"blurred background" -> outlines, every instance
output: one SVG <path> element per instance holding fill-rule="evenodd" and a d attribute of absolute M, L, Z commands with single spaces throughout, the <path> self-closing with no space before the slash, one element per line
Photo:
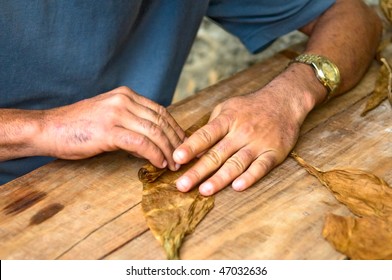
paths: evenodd
<path fill-rule="evenodd" d="M 298 32 L 293 32 L 282 37 L 276 41 L 266 50 L 254 56 L 248 52 L 238 39 L 207 19 L 204 19 L 198 33 L 190 54 L 180 77 L 173 101 L 176 102 L 194 94 L 204 88 L 232 75 L 237 72 L 246 68 L 257 62 L 261 61 L 284 49 L 289 46 L 306 40 L 306 36 Z M 379 0 L 364 0 L 369 5 L 378 5 Z"/>

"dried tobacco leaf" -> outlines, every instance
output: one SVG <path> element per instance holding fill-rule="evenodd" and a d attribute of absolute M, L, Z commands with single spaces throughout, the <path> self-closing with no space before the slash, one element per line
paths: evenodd
<path fill-rule="evenodd" d="M 330 214 L 326 220 L 323 231 L 323 236 L 338 250 L 352 259 L 392 259 L 392 188 L 383 180 L 372 174 L 361 170 L 349 169 L 333 170 L 324 172 L 308 164 L 293 151 L 292 157 L 313 176 L 317 177 L 319 181 L 323 184 L 333 193 L 337 200 L 346 205 L 351 211 L 360 217 L 342 217 Z"/>
<path fill-rule="evenodd" d="M 164 169 L 159 169 L 149 164 L 142 167 L 139 171 L 139 179 L 143 184 L 142 208 L 148 225 L 155 237 L 165 250 L 168 259 L 179 259 L 179 250 L 185 236 L 193 232 L 197 225 L 213 207 L 214 203 L 214 196 L 205 197 L 200 194 L 197 187 L 186 193 L 179 192 L 176 187 L 176 180 L 192 166 L 195 161 L 191 162 L 181 167 L 181 169 L 175 172 Z M 208 116 L 205 116 L 185 132 L 189 135 L 205 124 L 208 120 Z"/>
<path fill-rule="evenodd" d="M 381 58 L 383 57 L 382 53 L 391 43 L 392 38 L 388 38 L 381 41 L 378 47 L 376 52 L 376 56 L 375 57 L 378 62 L 381 62 Z"/>
<path fill-rule="evenodd" d="M 392 107 L 392 70 L 390 66 L 386 60 L 387 59 L 381 58 L 381 60 L 388 69 L 389 73 L 388 82 L 388 98 L 389 102 L 391 105 Z"/>
<path fill-rule="evenodd" d="M 380 0 L 379 4 L 381 9 L 385 16 L 388 20 L 388 21 L 392 23 L 392 1 L 390 0 Z"/>
<path fill-rule="evenodd" d="M 356 217 L 345 217 L 329 214 L 326 218 L 324 228 L 322 233 L 325 239 L 329 241 L 337 250 L 348 256 L 352 259 L 372 260 L 377 259 L 392 259 L 392 225 L 391 221 L 386 220 L 374 217 L 364 217 L 360 218 Z"/>
<path fill-rule="evenodd" d="M 384 58 L 379 59 L 383 64 L 380 68 L 376 81 L 375 88 L 367 102 L 361 116 L 365 116 L 368 112 L 380 105 L 383 101 L 389 97 L 389 101 L 392 103 L 391 87 L 392 73 L 391 69 L 388 63 Z"/>
<path fill-rule="evenodd" d="M 365 171 L 354 169 L 337 169 L 325 172 L 322 171 L 306 163 L 303 159 L 293 152 L 292 155 L 297 162 L 306 169 L 309 173 L 313 175 L 333 193 L 337 200 L 344 204 L 355 214 L 359 216 L 365 216 L 388 217 L 392 216 L 392 188 L 382 179 L 372 174 Z"/>
<path fill-rule="evenodd" d="M 179 259 L 179 249 L 186 234 L 192 233 L 197 225 L 212 208 L 214 203 L 214 197 L 203 197 L 196 188 L 189 192 L 183 193 L 177 190 L 175 186 L 176 180 L 194 163 L 191 163 L 186 166 L 182 167 L 180 171 L 174 172 L 167 170 L 163 172 L 150 165 L 143 167 L 139 172 L 139 178 L 143 183 L 143 187 L 142 208 L 148 225 L 154 235 L 163 247 L 166 253 L 168 259 Z"/>

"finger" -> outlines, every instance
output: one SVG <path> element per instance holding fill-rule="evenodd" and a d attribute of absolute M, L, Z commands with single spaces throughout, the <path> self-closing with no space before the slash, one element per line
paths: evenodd
<path fill-rule="evenodd" d="M 129 116 L 123 118 L 121 123 L 125 128 L 129 130 L 145 136 L 157 146 L 164 155 L 170 169 L 173 170 L 178 170 L 179 165 L 175 163 L 172 157 L 173 152 L 174 148 L 168 137 L 164 132 L 161 127 L 150 121 L 146 119 L 140 118 L 130 113 Z"/>
<path fill-rule="evenodd" d="M 248 188 L 271 171 L 278 163 L 277 159 L 275 155 L 275 152 L 270 150 L 260 155 L 249 167 L 243 174 L 233 181 L 232 186 L 234 190 L 238 191 L 242 191 Z"/>
<path fill-rule="evenodd" d="M 254 160 L 255 156 L 249 148 L 243 148 L 227 160 L 224 164 L 214 175 L 199 186 L 199 192 L 203 195 L 208 196 L 214 194 L 228 185 L 246 170 L 252 162 Z"/>
<path fill-rule="evenodd" d="M 229 138 L 224 138 L 211 149 L 206 152 L 192 167 L 179 178 L 177 180 L 176 184 L 178 189 L 185 192 L 191 189 L 202 180 L 213 172 L 217 170 L 228 158 L 238 150 L 231 142 L 232 142 Z"/>
<path fill-rule="evenodd" d="M 125 129 L 121 127 L 114 127 L 112 135 L 112 142 L 114 146 L 118 148 L 140 156 L 148 160 L 150 163 L 159 168 L 164 168 L 168 165 L 164 155 L 160 149 L 147 137 L 141 134 Z"/>
<path fill-rule="evenodd" d="M 221 116 L 214 119 L 191 135 L 189 138 L 174 151 L 173 157 L 175 161 L 180 164 L 184 164 L 188 162 L 195 157 L 205 151 L 211 147 L 226 135 L 229 131 L 229 123 L 225 116 Z"/>
<path fill-rule="evenodd" d="M 115 89 L 107 94 L 115 95 L 116 94 L 126 97 L 126 100 L 119 99 L 122 104 L 126 104 L 129 111 L 141 117 L 149 120 L 162 127 L 168 136 L 173 146 L 176 147 L 182 143 L 185 136 L 185 132 L 182 129 L 164 107 L 156 103 L 151 100 L 140 95 L 128 88 L 123 86 Z"/>
<path fill-rule="evenodd" d="M 178 124 L 172 116 L 167 110 L 166 108 L 156 103 L 151 100 L 140 95 L 134 92 L 135 96 L 133 97 L 136 102 L 150 109 L 156 113 L 159 116 L 163 117 L 163 120 L 167 121 L 167 123 L 168 123 L 181 141 L 181 144 L 185 137 L 185 133 L 184 131 Z M 156 124 L 159 125 L 159 118 Z M 177 145 L 174 146 L 177 147 Z"/>
<path fill-rule="evenodd" d="M 207 123 L 211 122 L 214 119 L 219 115 L 220 110 L 216 109 L 214 110 L 213 110 L 209 117 L 209 119 Z M 206 152 L 206 150 L 205 150 L 200 153 L 196 155 L 196 158 L 200 159 Z M 186 137 L 185 140 L 187 139 Z"/>
<path fill-rule="evenodd" d="M 137 103 L 132 102 L 128 107 L 128 110 L 133 114 L 141 118 L 143 118 L 152 122 L 158 126 L 164 131 L 167 136 L 173 147 L 178 147 L 183 141 L 184 137 L 180 137 L 176 131 L 172 126 L 169 121 L 162 115 L 149 108 Z"/>

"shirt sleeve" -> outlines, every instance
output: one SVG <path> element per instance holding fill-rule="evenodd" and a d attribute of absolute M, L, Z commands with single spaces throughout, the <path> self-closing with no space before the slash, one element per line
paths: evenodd
<path fill-rule="evenodd" d="M 336 2 L 333 0 L 212 0 L 207 11 L 207 16 L 227 31 L 238 37 L 251 53 L 256 53 L 264 49 L 279 37 L 297 29 L 307 24 L 320 15 Z"/>

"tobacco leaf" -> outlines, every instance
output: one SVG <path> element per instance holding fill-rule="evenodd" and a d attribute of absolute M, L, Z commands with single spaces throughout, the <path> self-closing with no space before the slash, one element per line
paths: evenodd
<path fill-rule="evenodd" d="M 382 11 L 387 20 L 391 23 L 392 23 L 392 1 L 390 0 L 380 0 L 379 4 Z"/>
<path fill-rule="evenodd" d="M 159 242 L 163 248 L 168 259 L 180 259 L 179 251 L 185 236 L 193 232 L 198 224 L 213 207 L 214 203 L 214 196 L 205 197 L 200 194 L 197 187 L 187 193 L 183 193 L 177 190 L 175 181 L 195 163 L 195 160 L 183 166 L 178 171 L 174 172 L 167 169 L 159 169 L 150 164 L 143 166 L 139 171 L 138 176 L 143 185 L 142 207 L 147 224 L 155 237 Z M 208 117 L 207 114 L 185 132 L 188 136 L 207 122 Z"/>
<path fill-rule="evenodd" d="M 379 259 L 392 259 L 392 225 L 391 221 L 386 220 L 374 217 L 364 217 L 360 218 L 356 217 L 345 217 L 329 214 L 326 218 L 324 228 L 322 233 L 324 238 L 330 242 L 337 250 L 348 256 L 352 259 L 372 260 Z"/>
<path fill-rule="evenodd" d="M 381 60 L 387 68 L 389 73 L 388 78 L 388 99 L 391 106 L 392 106 L 392 70 L 390 66 L 386 60 L 387 59 L 381 58 Z"/>
<path fill-rule="evenodd" d="M 382 179 L 368 172 L 356 169 L 335 169 L 330 171 L 324 172 L 306 163 L 303 159 L 293 152 L 292 155 L 294 159 L 312 175 L 318 178 L 320 182 L 326 186 L 331 191 L 338 201 L 344 204 L 355 214 L 359 216 L 365 216 L 388 217 L 392 216 L 392 188 Z"/>
<path fill-rule="evenodd" d="M 381 63 L 381 59 L 383 56 L 383 52 L 390 44 L 392 40 L 392 38 L 386 38 L 388 39 L 383 39 L 380 43 L 376 51 L 376 53 L 375 57 L 377 61 Z"/>
<path fill-rule="evenodd" d="M 329 215 L 326 220 L 323 231 L 323 236 L 339 251 L 353 259 L 390 259 L 392 250 L 392 188 L 383 180 L 375 175 L 362 170 L 354 169 L 336 169 L 324 172 L 306 162 L 293 151 L 290 155 L 312 175 L 316 177 L 325 186 L 329 189 L 338 201 L 346 205 L 352 213 L 359 217 L 341 217 L 334 215 Z"/>
<path fill-rule="evenodd" d="M 364 109 L 361 114 L 361 116 L 365 116 L 368 112 L 379 106 L 383 101 L 388 98 L 392 105 L 391 86 L 391 77 L 392 73 L 388 63 L 384 58 L 380 58 L 380 60 L 383 64 L 381 66 L 379 70 L 374 89 L 366 104 Z"/>

